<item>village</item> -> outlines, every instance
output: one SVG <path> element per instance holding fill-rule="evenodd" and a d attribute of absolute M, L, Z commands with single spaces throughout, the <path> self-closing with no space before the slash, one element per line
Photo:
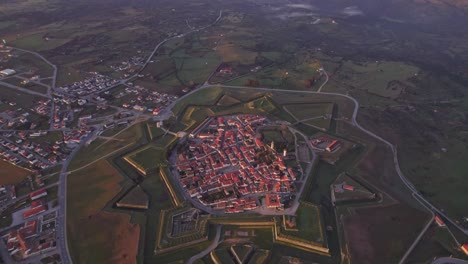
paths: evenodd
<path fill-rule="evenodd" d="M 130 82 L 119 80 L 94 72 L 87 73 L 87 79 L 55 88 L 47 81 L 53 77 L 39 75 L 40 70 L 34 66 L 25 64 L 18 68 L 8 68 L 0 69 L 0 81 L 3 90 L 0 96 L 0 159 L 16 168 L 25 169 L 28 174 L 27 178 L 19 183 L 0 185 L 0 204 L 2 215 L 0 234 L 7 250 L 6 254 L 14 261 L 27 261 L 37 263 L 46 255 L 60 258 L 63 254 L 64 246 L 59 244 L 59 237 L 65 227 L 57 218 L 58 212 L 63 209 L 57 206 L 57 195 L 58 185 L 64 184 L 59 181 L 60 167 L 69 163 L 74 153 L 84 144 L 89 144 L 106 131 L 123 129 L 140 117 L 151 118 L 165 113 L 165 107 L 176 100 L 177 96 L 153 91 Z M 141 66 L 142 58 L 133 57 L 112 68 L 115 72 L 127 77 Z M 0 61 L 6 63 L 23 54 L 0 44 Z M 18 101 L 11 95 L 13 91 L 25 94 L 29 99 Z"/>
<path fill-rule="evenodd" d="M 177 174 L 181 183 L 190 196 L 206 206 L 228 213 L 238 213 L 255 210 L 260 206 L 275 210 L 284 210 L 284 202 L 289 199 L 296 190 L 295 182 L 296 178 L 296 170 L 285 165 L 284 158 L 286 154 L 286 150 L 282 153 L 277 153 L 274 148 L 274 142 L 267 144 L 263 142 L 258 129 L 270 122 L 265 117 L 254 115 L 222 116 L 211 120 L 189 139 L 186 149 L 177 155 Z"/>

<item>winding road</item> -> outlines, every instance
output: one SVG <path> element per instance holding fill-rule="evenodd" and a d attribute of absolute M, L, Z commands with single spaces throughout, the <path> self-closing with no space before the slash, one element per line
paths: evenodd
<path fill-rule="evenodd" d="M 212 244 L 207 248 L 201 252 L 196 255 L 192 256 L 187 262 L 187 264 L 192 264 L 197 260 L 203 257 L 208 254 L 218 246 L 220 242 L 221 229 L 222 225 L 217 225 L 216 228 L 216 234 Z"/>

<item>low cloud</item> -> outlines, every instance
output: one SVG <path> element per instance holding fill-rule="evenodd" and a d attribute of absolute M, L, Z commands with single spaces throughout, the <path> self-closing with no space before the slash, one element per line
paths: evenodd
<path fill-rule="evenodd" d="M 349 16 L 354 16 L 365 15 L 363 14 L 365 13 L 356 6 L 351 6 L 343 9 L 342 13 Z"/>

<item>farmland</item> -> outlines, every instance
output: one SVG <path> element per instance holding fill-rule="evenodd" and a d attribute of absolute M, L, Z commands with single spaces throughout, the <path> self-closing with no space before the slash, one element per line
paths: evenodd
<path fill-rule="evenodd" d="M 420 70 L 416 67 L 396 62 L 388 62 L 356 63 L 345 61 L 342 66 L 336 79 L 344 81 L 348 85 L 365 91 L 369 93 L 387 98 L 394 99 L 398 98 L 405 90 L 405 88 L 412 85 L 409 81 L 410 78 L 415 76 Z"/>
<path fill-rule="evenodd" d="M 130 223 L 130 217 L 124 214 L 105 211 L 104 208 L 107 202 L 113 198 L 121 189 L 120 185 L 124 179 L 107 161 L 102 160 L 89 167 L 82 171 L 71 174 L 68 178 L 68 184 L 70 187 L 68 193 L 68 218 L 71 221 L 67 224 L 68 234 L 72 242 L 70 246 L 74 261 L 93 262 L 123 261 L 136 258 L 139 232 L 139 227 Z M 132 247 L 126 246 L 129 241 L 133 241 Z M 101 249 L 97 251 L 93 249 L 97 247 Z"/>
<path fill-rule="evenodd" d="M 421 262 L 429 261 L 435 257 L 440 257 L 453 256 L 457 258 L 463 259 L 467 259 L 459 249 L 459 247 L 454 239 L 449 232 L 448 228 L 444 227 L 439 227 L 434 223 L 428 230 L 409 257 L 407 261 L 416 263 Z"/>
<path fill-rule="evenodd" d="M 419 233 L 422 226 L 418 229 L 413 229 L 412 227 L 424 221 L 426 217 L 424 213 L 420 212 L 401 204 L 386 207 L 360 208 L 355 210 L 356 214 L 345 218 L 344 224 L 348 241 L 353 241 L 347 245 L 350 247 L 352 261 L 359 259 L 361 263 L 381 263 L 387 261 L 393 262 L 397 260 L 401 253 L 406 248 L 413 242 L 413 238 Z M 387 236 L 398 237 L 398 240 L 394 240 L 389 243 L 382 243 L 381 236 Z"/>
<path fill-rule="evenodd" d="M 2 168 L 0 171 L 0 185 L 13 184 L 17 184 L 23 181 L 27 176 L 31 174 L 31 172 L 22 168 L 22 167 L 17 166 L 2 160 L 0 160 L 0 167 Z"/>

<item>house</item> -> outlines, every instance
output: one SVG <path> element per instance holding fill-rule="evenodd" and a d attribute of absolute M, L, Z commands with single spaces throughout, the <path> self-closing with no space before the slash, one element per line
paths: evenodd
<path fill-rule="evenodd" d="M 463 244 L 461 247 L 462 251 L 468 256 L 468 244 Z"/>
<path fill-rule="evenodd" d="M 34 201 L 34 200 L 38 199 L 47 195 L 47 191 L 45 189 L 41 189 L 43 190 L 40 190 L 33 192 L 29 194 L 30 198 L 30 199 Z"/>
<path fill-rule="evenodd" d="M 223 67 L 225 68 L 222 68 L 218 71 L 221 73 L 225 74 L 230 73 L 228 74 L 232 73 L 233 69 L 234 68 L 227 67 Z"/>
<path fill-rule="evenodd" d="M 445 224 L 439 216 L 435 216 L 435 221 L 439 227 L 443 227 L 447 226 Z"/>
<path fill-rule="evenodd" d="M 339 141 L 338 140 L 334 140 L 326 147 L 326 151 L 331 152 L 332 152 L 338 149 L 340 146 L 341 145 Z"/>
<path fill-rule="evenodd" d="M 278 208 L 284 206 L 281 204 L 280 197 L 280 196 L 276 194 L 266 194 L 265 199 L 266 204 L 267 208 Z"/>
<path fill-rule="evenodd" d="M 355 189 L 355 187 L 347 184 L 343 184 L 343 189 L 350 191 L 354 191 Z"/>
<path fill-rule="evenodd" d="M 89 114 L 87 115 L 86 115 L 79 117 L 79 121 L 81 121 L 88 120 L 92 118 L 92 116 L 93 115 Z"/>
<path fill-rule="evenodd" d="M 158 115 L 161 109 L 161 107 L 156 107 L 155 109 L 154 107 L 152 114 L 154 115 Z"/>
<path fill-rule="evenodd" d="M 0 72 L 0 76 L 3 77 L 10 76 L 16 74 L 16 71 L 12 69 L 5 69 L 1 71 Z"/>
<path fill-rule="evenodd" d="M 23 213 L 23 218 L 26 219 L 34 216 L 43 212 L 47 210 L 46 206 L 41 204 L 41 205 L 38 206 L 34 208 L 32 208 L 24 212 Z"/>

